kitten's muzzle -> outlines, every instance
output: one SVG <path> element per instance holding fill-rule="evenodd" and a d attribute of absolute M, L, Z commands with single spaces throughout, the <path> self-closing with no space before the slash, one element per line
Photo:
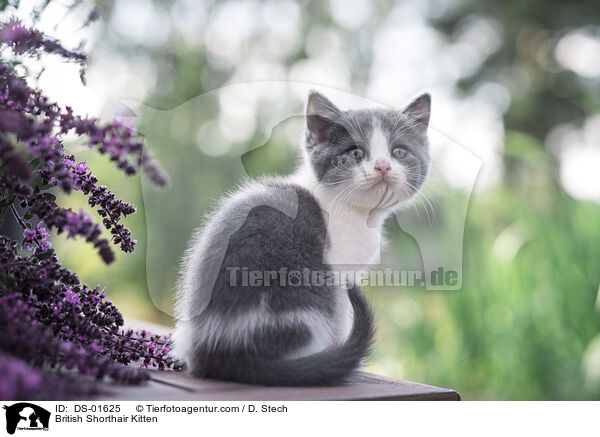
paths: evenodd
<path fill-rule="evenodd" d="M 377 159 L 373 168 L 377 171 L 384 177 L 387 173 L 391 171 L 391 164 L 388 159 L 382 158 L 381 159 Z"/>

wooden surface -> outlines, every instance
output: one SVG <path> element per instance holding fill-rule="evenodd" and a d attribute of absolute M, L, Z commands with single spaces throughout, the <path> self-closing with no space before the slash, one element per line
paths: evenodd
<path fill-rule="evenodd" d="M 184 372 L 162 371 L 152 370 L 150 383 L 139 386 L 128 386 L 106 385 L 104 392 L 99 398 L 105 400 L 166 400 L 197 401 L 203 400 L 252 401 L 309 400 L 460 400 L 460 395 L 454 390 L 376 375 L 359 371 L 348 384 L 328 387 L 270 387 L 256 386 L 232 382 L 194 378 Z M 159 334 L 168 332 L 168 328 L 129 320 L 128 325 L 137 329 L 145 328 Z"/>
<path fill-rule="evenodd" d="M 190 401 L 209 400 L 245 401 L 310 400 L 460 400 L 460 396 L 456 391 L 412 382 L 384 377 L 362 372 L 356 375 L 353 381 L 345 385 L 326 387 L 269 387 L 255 386 L 225 381 L 198 379 L 181 372 L 163 371 L 151 371 L 151 379 L 149 383 L 141 386 L 105 386 L 105 392 L 98 398 L 106 400 L 174 400 Z"/>

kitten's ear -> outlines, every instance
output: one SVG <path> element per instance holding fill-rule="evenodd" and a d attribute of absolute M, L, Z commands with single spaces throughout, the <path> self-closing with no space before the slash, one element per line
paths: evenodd
<path fill-rule="evenodd" d="M 341 112 L 335 105 L 324 96 L 316 91 L 310 91 L 306 108 L 306 120 L 309 131 L 315 135 L 319 142 L 328 139 L 340 116 Z"/>
<path fill-rule="evenodd" d="M 420 133 L 424 133 L 428 127 L 430 117 L 431 101 L 430 94 L 424 93 L 412 101 L 402 112 L 411 118 L 415 123 L 415 127 Z"/>

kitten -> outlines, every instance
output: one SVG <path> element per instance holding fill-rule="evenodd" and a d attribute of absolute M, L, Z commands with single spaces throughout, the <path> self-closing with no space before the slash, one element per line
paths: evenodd
<path fill-rule="evenodd" d="M 328 281 L 301 282 L 297 272 L 324 274 L 350 264 L 354 266 L 378 262 L 383 221 L 389 214 L 418 193 L 428 173 L 429 163 L 427 132 L 430 109 L 430 96 L 424 93 L 401 111 L 377 109 L 341 110 L 319 93 L 312 91 L 307 102 L 305 139 L 302 149 L 304 161 L 297 173 L 288 177 L 270 177 L 247 183 L 237 191 L 225 197 L 194 237 L 185 255 L 178 285 L 177 324 L 174 337 L 176 354 L 183 358 L 193 375 L 257 384 L 290 386 L 338 384 L 345 381 L 367 356 L 374 334 L 372 311 L 362 291 L 351 284 Z"/>

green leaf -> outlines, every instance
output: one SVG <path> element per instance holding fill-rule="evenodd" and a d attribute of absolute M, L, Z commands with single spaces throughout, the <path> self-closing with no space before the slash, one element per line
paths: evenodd
<path fill-rule="evenodd" d="M 33 256 L 40 260 L 44 260 L 49 258 L 53 255 L 54 251 L 53 249 L 48 249 L 47 251 L 40 253 L 33 254 L 35 255 Z"/>
<path fill-rule="evenodd" d="M 31 165 L 32 170 L 37 170 L 43 167 L 44 165 L 44 161 L 40 158 L 35 158 L 29 162 L 30 167 Z"/>
<path fill-rule="evenodd" d="M 37 191 L 38 192 L 45 191 L 50 189 L 54 187 L 56 185 L 50 184 L 44 184 L 41 176 L 38 174 L 35 180 L 34 187 Z"/>
<path fill-rule="evenodd" d="M 15 197 L 14 192 L 12 189 L 8 189 L 7 192 L 6 199 L 7 205 L 11 204 L 14 201 Z"/>

